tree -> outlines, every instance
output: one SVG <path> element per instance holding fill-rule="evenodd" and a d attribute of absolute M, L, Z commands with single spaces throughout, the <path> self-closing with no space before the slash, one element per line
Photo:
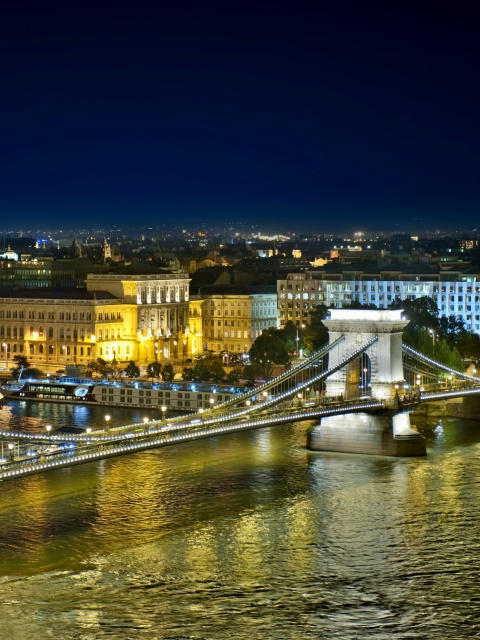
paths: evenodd
<path fill-rule="evenodd" d="M 16 355 L 14 356 L 13 357 L 13 361 L 15 365 L 15 367 L 18 371 L 23 368 L 24 369 L 30 368 L 31 364 L 28 359 L 27 356 L 23 355 Z"/>
<path fill-rule="evenodd" d="M 160 363 L 156 362 L 152 362 L 147 365 L 147 376 L 153 379 L 154 378 L 160 378 L 162 373 L 162 367 Z"/>
<path fill-rule="evenodd" d="M 173 381 L 175 377 L 175 370 L 172 364 L 170 363 L 166 363 L 161 370 L 161 374 L 163 378 L 163 380 L 168 381 Z"/>
<path fill-rule="evenodd" d="M 309 353 L 316 351 L 328 342 L 328 330 L 323 321 L 329 317 L 330 313 L 329 309 L 323 304 L 319 304 L 314 310 L 310 311 L 310 321 L 306 328 L 304 336 L 304 343 L 306 348 Z"/>
<path fill-rule="evenodd" d="M 140 370 L 138 366 L 136 365 L 134 361 L 130 361 L 126 367 L 124 371 L 125 376 L 130 379 L 137 378 L 140 376 Z"/>
<path fill-rule="evenodd" d="M 251 362 L 257 366 L 261 375 L 267 379 L 272 375 L 273 369 L 276 365 L 281 365 L 287 367 L 290 363 L 290 356 L 286 342 L 276 330 L 266 330 L 256 339 L 251 348 L 249 353 Z"/>
<path fill-rule="evenodd" d="M 89 362 L 86 367 L 86 372 L 87 376 L 91 376 L 95 373 L 102 377 L 108 377 L 109 367 L 108 362 L 101 358 L 97 358 L 97 360 Z"/>
<path fill-rule="evenodd" d="M 209 366 L 209 380 L 215 383 L 219 383 L 223 381 L 225 377 L 225 371 L 221 364 L 217 361 L 213 361 Z"/>
<path fill-rule="evenodd" d="M 242 376 L 242 370 L 238 368 L 234 368 L 226 375 L 226 379 L 225 379 L 228 384 L 238 384 L 238 383 Z"/>

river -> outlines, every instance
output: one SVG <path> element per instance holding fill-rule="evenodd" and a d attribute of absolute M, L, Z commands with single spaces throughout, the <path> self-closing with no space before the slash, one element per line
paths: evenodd
<path fill-rule="evenodd" d="M 480 635 L 480 423 L 450 419 L 431 423 L 417 421 L 417 427 L 427 439 L 427 459 L 402 459 L 307 452 L 305 445 L 307 424 L 297 424 L 235 434 L 106 460 L 0 484 L 0 638 L 35 640 L 57 639 L 250 639 L 390 639 L 471 638 Z M 46 426 L 103 425 L 105 409 L 51 404 L 11 403 L 0 408 L 0 426 L 42 432 Z M 142 420 L 144 413 L 112 408 L 110 425 Z"/>

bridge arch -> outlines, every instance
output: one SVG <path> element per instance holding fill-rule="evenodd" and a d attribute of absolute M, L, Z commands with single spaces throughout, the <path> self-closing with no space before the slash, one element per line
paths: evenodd
<path fill-rule="evenodd" d="M 333 397 L 342 396 L 346 399 L 358 394 L 360 385 L 376 398 L 391 404 L 395 399 L 395 385 L 401 385 L 404 379 L 402 349 L 402 333 L 408 322 L 402 319 L 403 310 L 332 309 L 330 318 L 324 322 L 329 331 L 329 343 L 333 344 L 341 336 L 346 337 L 330 353 L 329 367 L 334 366 L 376 336 L 377 340 L 365 350 L 365 358 L 361 355 L 347 367 L 333 373 L 326 381 L 326 395 Z M 352 382 L 356 376 L 356 386 Z"/>

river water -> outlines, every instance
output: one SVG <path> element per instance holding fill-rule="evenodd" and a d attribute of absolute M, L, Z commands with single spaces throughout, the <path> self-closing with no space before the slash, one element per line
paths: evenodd
<path fill-rule="evenodd" d="M 450 419 L 429 423 L 412 420 L 427 439 L 427 459 L 403 459 L 308 452 L 305 448 L 307 424 L 298 424 L 236 434 L 92 463 L 0 484 L 0 638 L 25 639 L 231 639 L 423 639 L 480 637 L 480 423 Z M 0 408 L 0 426 L 42 432 L 46 425 L 103 425 L 105 409 L 63 405 L 10 403 Z M 143 413 L 112 408 L 111 425 L 142 420 Z"/>

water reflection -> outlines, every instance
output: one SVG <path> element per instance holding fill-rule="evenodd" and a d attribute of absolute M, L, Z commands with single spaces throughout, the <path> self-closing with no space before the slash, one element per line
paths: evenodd
<path fill-rule="evenodd" d="M 263 638 L 415 638 L 455 637 L 467 639 L 480 631 L 471 603 L 475 600 L 480 567 L 480 537 L 478 483 L 480 475 L 480 435 L 475 424 L 443 419 L 439 431 L 437 423 L 416 425 L 429 440 L 428 458 L 404 459 L 313 453 L 305 451 L 306 426 L 296 425 L 235 434 L 66 469 L 3 484 L 0 499 L 0 542 L 2 546 L 0 592 L 5 637 L 17 637 L 19 631 L 33 639 L 49 637 L 51 629 L 61 638 L 138 637 Z M 12 406 L 3 407 L 0 418 L 41 429 L 45 423 L 86 417 L 58 410 L 61 405 L 32 406 L 24 415 Z M 136 419 L 130 414 L 109 410 L 114 423 Z M 86 419 L 103 420 L 102 410 Z"/>

